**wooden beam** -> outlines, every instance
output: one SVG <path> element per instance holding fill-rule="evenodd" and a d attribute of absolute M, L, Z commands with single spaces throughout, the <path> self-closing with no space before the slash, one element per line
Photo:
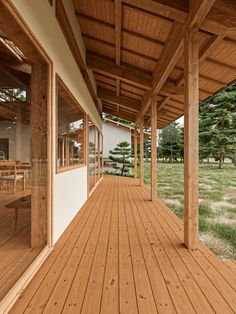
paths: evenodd
<path fill-rule="evenodd" d="M 121 4 L 122 6 L 121 0 L 115 0 L 114 5 L 115 3 L 115 41 L 116 59 L 116 65 L 120 66 L 121 56 Z M 120 96 L 120 80 L 118 77 L 116 80 L 116 84 L 117 96 Z"/>
<path fill-rule="evenodd" d="M 155 96 L 153 96 L 151 102 L 151 150 L 151 199 L 152 201 L 156 199 L 157 193 L 157 100 Z"/>
<path fill-rule="evenodd" d="M 173 29 L 166 44 L 163 49 L 159 60 L 156 68 L 153 74 L 152 93 L 151 91 L 150 96 L 143 104 L 141 110 L 141 114 L 145 114 L 148 109 L 150 105 L 150 99 L 153 94 L 158 94 L 179 60 L 183 52 L 183 42 L 185 35 L 188 30 L 194 26 L 199 26 L 202 22 L 215 2 L 215 0 L 205 0 L 197 1 L 197 3 L 192 0 L 191 3 L 192 4 L 190 13 L 184 24 L 177 22 L 173 24 Z"/>
<path fill-rule="evenodd" d="M 119 65 L 120 65 L 121 55 L 121 0 L 115 0 L 114 5 L 115 3 L 115 38 L 116 56 L 116 64 Z"/>
<path fill-rule="evenodd" d="M 124 120 L 135 123 L 136 119 L 135 116 L 130 115 L 120 112 L 120 111 L 118 112 L 115 110 L 106 106 L 107 105 L 103 105 L 103 112 L 109 114 L 114 115 L 112 116 L 118 117 Z"/>
<path fill-rule="evenodd" d="M 141 102 L 140 104 L 140 102 L 125 96 L 121 96 L 117 97 L 116 93 L 113 92 L 107 89 L 102 88 L 98 88 L 97 94 L 99 99 L 107 101 L 120 106 L 121 107 L 125 108 L 137 113 L 140 109 Z"/>
<path fill-rule="evenodd" d="M 137 128 L 135 125 L 134 134 L 134 178 L 137 179 Z"/>
<path fill-rule="evenodd" d="M 114 78 L 118 78 L 122 81 L 126 83 L 134 85 L 146 90 L 150 90 L 152 87 L 152 76 L 144 71 L 138 69 L 131 66 L 124 65 L 120 65 L 120 66 L 116 64 L 112 61 L 92 54 L 87 54 L 86 59 L 86 63 L 88 68 L 100 74 L 110 77 Z M 166 81 L 162 89 L 162 93 L 168 93 L 176 95 L 183 95 L 184 93 L 183 87 L 177 87 L 174 82 Z"/>
<path fill-rule="evenodd" d="M 133 67 L 130 66 L 118 65 L 111 61 L 101 57 L 90 54 L 87 54 L 86 59 L 86 63 L 88 68 L 99 73 L 106 75 L 111 77 L 118 78 L 123 81 L 128 83 L 132 82 L 136 85 L 146 89 L 151 89 L 152 79 L 151 75 L 144 72 L 145 71 L 138 70 Z"/>
<path fill-rule="evenodd" d="M 210 55 L 218 45 L 224 38 L 224 35 L 219 35 L 217 36 L 213 36 L 200 51 L 199 56 L 199 62 L 201 63 L 205 61 Z M 185 74 L 181 75 L 181 76 L 176 84 L 177 87 L 181 87 L 184 83 L 184 75 Z"/>
<path fill-rule="evenodd" d="M 170 98 L 168 95 L 167 98 L 166 96 L 158 106 L 157 110 L 158 112 L 162 109 L 163 109 L 166 104 L 167 104 L 170 99 Z"/>
<path fill-rule="evenodd" d="M 130 30 L 129 29 L 121 28 L 122 33 L 125 35 L 129 35 L 149 42 L 157 45 L 161 47 L 163 47 L 165 43 L 164 42 L 142 34 L 141 33 Z M 101 25 L 104 27 L 111 29 L 109 30 L 114 30 L 115 28 L 116 27 L 112 24 L 100 19 L 95 18 L 89 15 L 84 14 L 80 12 L 76 11 L 75 15 L 79 17 L 78 18 L 93 22 L 94 23 Z M 91 36 L 91 37 L 87 34 L 86 33 L 82 33 L 82 35 L 87 37 L 88 38 L 94 39 L 95 38 Z M 111 44 L 112 43 L 106 42 L 107 44 Z"/>
<path fill-rule="evenodd" d="M 187 20 L 189 12 L 189 8 L 184 6 L 184 3 L 188 3 L 189 1 L 184 2 L 168 0 L 154 0 L 156 1 L 148 0 L 122 0 L 122 2 L 135 8 L 137 8 L 145 13 L 147 12 L 154 15 L 161 16 L 169 20 L 175 21 L 183 23 Z M 200 29 L 208 33 L 220 35 L 223 33 L 227 32 L 229 37 L 231 33 L 235 34 L 236 22 L 234 18 L 235 14 L 235 7 L 231 9 L 230 6 L 233 4 L 227 4 L 226 0 L 221 3 L 219 2 L 216 7 L 213 7 L 210 13 L 207 17 L 202 23 Z M 222 12 L 225 12 L 227 19 L 222 18 Z M 199 0 L 194 2 L 199 3 Z M 211 5 L 210 2 L 209 0 L 209 5 Z M 227 5 L 229 6 L 227 9 Z"/>
<path fill-rule="evenodd" d="M 128 84 L 134 85 L 143 89 L 150 90 L 152 86 L 152 79 L 151 75 L 146 73 L 131 66 L 124 66 L 118 67 L 113 61 L 105 59 L 90 52 L 91 53 L 87 53 L 87 67 L 94 71 L 98 73 L 109 77 L 116 78 L 117 82 L 117 88 L 119 87 L 118 78 L 124 82 Z M 180 77 L 176 83 L 169 81 L 165 82 L 164 86 L 162 87 L 161 92 L 167 96 L 172 97 L 176 95 L 183 95 L 184 93 L 182 86 L 184 82 L 184 73 Z M 222 86 L 223 85 L 226 83 L 215 79 L 204 75 L 200 75 L 200 78 L 205 79 Z M 184 69 L 176 66 L 175 68 L 181 71 L 184 71 Z M 136 52 L 130 50 L 130 53 L 136 54 Z M 93 38 L 94 41 L 99 41 L 99 39 Z M 142 55 L 142 57 L 148 58 L 150 57 Z M 84 35 L 86 38 L 91 36 Z M 154 61 L 156 62 L 159 60 L 155 59 Z M 127 50 L 123 48 L 124 52 Z M 233 70 L 232 66 L 229 68 Z M 110 45 L 113 47 L 115 45 Z M 206 92 L 209 94 L 211 92 Z M 222 62 L 220 65 L 222 66 Z M 142 102 L 145 103 L 145 101 Z"/>
<path fill-rule="evenodd" d="M 199 241 L 198 226 L 199 195 L 198 190 L 198 153 L 199 155 L 198 146 L 198 120 L 199 98 L 199 58 L 198 33 L 198 29 L 194 28 L 186 34 L 185 39 L 185 97 L 184 120 L 184 242 L 186 246 L 191 249 L 197 249 Z"/>
<path fill-rule="evenodd" d="M 86 85 L 91 96 L 98 111 L 101 113 L 101 109 L 97 100 L 97 96 L 87 70 L 86 65 L 84 61 L 81 53 L 71 25 L 63 4 L 62 0 L 58 0 L 57 2 L 56 0 L 56 16 L 59 24 L 64 35 L 68 45 L 79 68 L 80 70 Z"/>
<path fill-rule="evenodd" d="M 140 122 L 139 126 L 140 130 L 140 185 L 143 186 L 144 184 L 144 128 L 144 116 L 140 117 Z"/>

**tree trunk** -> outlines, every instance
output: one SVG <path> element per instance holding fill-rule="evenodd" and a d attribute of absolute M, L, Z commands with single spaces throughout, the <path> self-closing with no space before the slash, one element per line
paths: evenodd
<path fill-rule="evenodd" d="M 219 169 L 222 169 L 224 164 L 224 157 L 223 153 L 221 153 L 219 159 Z"/>

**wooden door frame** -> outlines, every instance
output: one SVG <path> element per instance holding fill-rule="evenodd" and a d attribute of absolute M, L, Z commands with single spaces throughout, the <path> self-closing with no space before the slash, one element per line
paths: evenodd
<path fill-rule="evenodd" d="M 8 311 L 20 295 L 22 291 L 33 277 L 51 251 L 53 241 L 52 236 L 53 224 L 52 226 L 53 208 L 53 180 L 54 158 L 52 158 L 54 153 L 53 149 L 54 147 L 53 133 L 54 129 L 53 118 L 54 111 L 52 106 L 53 100 L 52 88 L 53 84 L 53 62 L 39 42 L 14 5 L 10 0 L 0 1 L 0 22 L 1 28 L 22 51 L 32 63 L 39 63 L 47 65 L 47 114 L 47 161 L 48 159 L 47 168 L 47 199 L 46 203 L 47 209 L 47 223 L 45 236 L 47 242 L 45 247 L 39 255 L 29 267 L 23 275 L 15 284 L 5 297 L 0 301 L 0 312 L 4 313 Z"/>

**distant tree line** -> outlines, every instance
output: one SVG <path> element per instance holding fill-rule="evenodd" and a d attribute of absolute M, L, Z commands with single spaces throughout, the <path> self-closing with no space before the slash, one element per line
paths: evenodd
<path fill-rule="evenodd" d="M 213 157 L 219 164 L 219 168 L 223 168 L 225 158 L 230 158 L 236 167 L 236 85 L 235 83 L 221 92 L 207 100 L 207 101 L 200 105 L 199 114 L 199 157 L 200 161 L 206 160 L 208 161 Z M 184 128 L 176 122 L 173 122 L 160 131 L 159 130 L 157 156 L 158 154 L 158 159 L 164 162 L 183 162 L 184 158 Z M 146 160 L 149 160 L 151 153 L 151 143 L 150 139 L 145 139 L 144 144 L 144 156 Z M 131 123 L 115 117 L 107 115 L 108 118 L 131 125 Z M 138 144 L 138 158 L 140 149 Z M 133 148 L 131 153 L 133 156 Z"/>
<path fill-rule="evenodd" d="M 201 162 L 205 159 L 209 161 L 212 158 L 219 162 L 219 168 L 223 168 L 225 158 L 230 158 L 236 167 L 236 85 L 232 85 L 225 90 L 219 93 L 201 105 L 199 111 L 199 157 Z M 184 155 L 184 128 L 175 122 L 173 122 L 160 132 L 159 141 L 158 157 L 166 161 L 172 162 L 183 161 Z"/>

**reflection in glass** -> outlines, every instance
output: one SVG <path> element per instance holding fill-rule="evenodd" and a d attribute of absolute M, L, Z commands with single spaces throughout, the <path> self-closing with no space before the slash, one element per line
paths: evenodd
<path fill-rule="evenodd" d="M 84 164 L 84 113 L 76 102 L 68 93 L 59 82 L 58 95 L 58 146 L 57 153 L 58 157 L 57 164 L 58 167 L 65 167 L 80 164 Z"/>
<path fill-rule="evenodd" d="M 95 158 L 96 146 L 95 131 L 95 127 L 92 121 L 90 119 L 89 122 L 89 192 L 95 185 Z"/>

